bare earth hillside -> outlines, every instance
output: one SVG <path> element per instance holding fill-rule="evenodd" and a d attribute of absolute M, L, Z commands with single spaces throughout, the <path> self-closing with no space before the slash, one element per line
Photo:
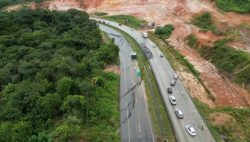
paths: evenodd
<path fill-rule="evenodd" d="M 106 12 L 110 15 L 119 14 L 128 15 L 132 15 L 148 21 L 153 21 L 157 23 L 157 25 L 172 24 L 176 27 L 170 39 L 168 39 L 169 43 L 175 48 L 180 51 L 181 54 L 187 57 L 190 61 L 201 74 L 201 78 L 212 93 L 216 97 L 215 105 L 242 107 L 250 106 L 250 94 L 240 86 L 230 82 L 227 78 L 222 76 L 218 70 L 212 64 L 201 57 L 196 52 L 185 45 L 184 38 L 191 33 L 195 34 L 201 44 L 210 44 L 219 39 L 223 39 L 225 37 L 215 35 L 210 32 L 201 32 L 193 25 L 189 24 L 192 17 L 202 12 L 207 11 L 211 13 L 215 20 L 216 25 L 221 28 L 227 28 L 236 27 L 244 23 L 250 23 L 250 15 L 240 15 L 232 12 L 224 13 L 219 12 L 213 3 L 208 0 L 54 0 L 54 1 L 45 3 L 44 7 L 55 10 L 66 10 L 72 8 L 86 10 L 91 13 L 97 11 L 101 11 Z M 233 47 L 250 52 L 249 46 L 243 40 L 231 43 Z"/>

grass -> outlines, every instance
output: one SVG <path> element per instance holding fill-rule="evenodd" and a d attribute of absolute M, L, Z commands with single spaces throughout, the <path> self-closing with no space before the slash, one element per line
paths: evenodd
<path fill-rule="evenodd" d="M 198 49 L 198 50 L 202 56 L 206 59 L 211 61 L 215 66 L 224 71 L 228 74 L 229 79 L 230 79 L 235 82 L 240 84 L 244 84 L 247 89 L 250 90 L 250 80 L 250 56 L 247 52 L 239 51 L 225 45 L 226 41 L 228 40 L 219 40 L 221 41 L 217 41 L 214 45 L 214 47 L 203 47 Z"/>
<path fill-rule="evenodd" d="M 104 16 L 108 14 L 109 13 L 101 12 L 95 12 L 94 14 L 97 16 Z"/>
<path fill-rule="evenodd" d="M 116 15 L 112 16 L 107 16 L 101 17 L 106 19 L 108 20 L 116 22 L 130 27 L 137 29 L 144 25 L 146 22 L 146 21 L 139 19 L 133 16 L 125 15 Z"/>
<path fill-rule="evenodd" d="M 224 11 L 232 11 L 240 13 L 250 13 L 250 0 L 216 0 L 216 4 L 218 7 L 220 9 Z"/>
<path fill-rule="evenodd" d="M 172 127 L 170 122 L 166 111 L 160 94 L 158 88 L 157 84 L 148 62 L 142 51 L 136 41 L 130 36 L 126 33 L 120 30 L 113 27 L 112 27 L 122 34 L 129 43 L 133 49 L 137 54 L 137 58 L 142 75 L 143 79 L 145 83 L 145 87 L 147 96 L 148 108 L 150 115 L 152 125 L 154 134 L 155 140 L 160 141 L 164 141 L 162 140 L 166 139 L 170 142 L 175 142 L 175 136 L 173 132 Z M 155 97 L 156 102 L 158 102 L 157 107 L 158 111 L 159 111 L 162 124 L 159 123 L 156 113 L 155 106 L 153 99 L 154 99 L 152 95 L 150 95 L 150 87 L 152 87 L 153 93 Z M 162 132 L 161 130 L 161 125 L 163 128 Z"/>
<path fill-rule="evenodd" d="M 249 139 L 250 141 L 250 129 L 249 125 L 250 121 L 250 108 L 246 108 L 240 109 L 238 108 L 224 107 L 210 108 L 206 105 L 200 102 L 199 100 L 195 99 L 194 100 L 195 106 L 196 106 L 200 113 L 206 121 L 208 126 L 216 140 L 216 141 L 220 142 L 222 141 L 220 137 L 220 135 L 222 135 L 228 140 L 226 141 L 235 142 L 248 142 Z M 209 115 L 213 113 L 221 113 L 230 115 L 233 119 L 237 120 L 235 122 L 231 121 L 231 123 L 228 123 L 224 125 L 214 125 L 212 124 L 212 120 L 209 119 Z"/>
<path fill-rule="evenodd" d="M 188 67 L 189 71 L 191 71 L 191 73 L 192 73 L 197 77 L 199 77 L 200 74 L 188 60 L 176 50 L 170 46 L 165 43 L 164 40 L 161 39 L 155 36 L 154 34 L 150 33 L 149 36 L 151 40 L 155 43 L 166 56 L 168 60 L 171 64 L 174 69 L 177 70 L 178 70 L 179 66 L 184 66 Z M 177 61 L 179 62 L 176 62 Z"/>

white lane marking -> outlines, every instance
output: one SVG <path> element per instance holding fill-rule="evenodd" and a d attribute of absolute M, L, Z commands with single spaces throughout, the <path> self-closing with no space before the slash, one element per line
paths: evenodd
<path fill-rule="evenodd" d="M 128 111 L 129 108 L 127 106 L 128 106 L 128 102 L 126 102 L 126 104 L 127 110 L 127 114 L 128 128 L 128 138 L 129 142 L 130 142 L 130 129 L 129 124 L 130 126 L 129 121 L 129 109 Z M 127 90 L 126 77 L 127 79 L 126 71 L 127 70 L 124 71 L 125 83 L 125 92 Z M 124 63 L 124 67 L 125 69 L 125 64 Z"/>
<path fill-rule="evenodd" d="M 128 128 L 128 138 L 129 142 L 130 142 L 130 129 L 129 124 L 130 126 L 129 121 L 129 113 L 128 106 L 127 108 L 127 114 Z M 126 103 L 126 107 L 128 104 L 126 101 Z"/>
<path fill-rule="evenodd" d="M 139 132 L 139 138 L 141 139 L 142 136 L 141 135 L 142 133 L 140 125 L 140 121 L 139 116 L 138 107 L 134 106 L 136 107 L 137 115 L 138 122 Z M 135 94 L 135 104 L 137 104 L 137 98 Z"/>
<path fill-rule="evenodd" d="M 147 109 L 146 110 L 149 123 L 151 135 L 152 135 L 153 142 L 154 142 L 154 138 L 152 129 L 151 122 L 149 117 L 148 108 L 145 97 L 144 95 L 144 99 L 143 99 Z M 145 88 L 143 87 L 143 92 L 145 92 Z M 144 82 L 143 85 L 142 86 L 144 86 Z M 142 94 L 145 95 L 145 93 Z"/>
<path fill-rule="evenodd" d="M 150 132 L 151 132 L 152 138 L 153 139 L 153 142 L 154 142 L 154 136 L 153 136 L 152 127 L 150 122 L 150 119 L 149 118 L 148 108 L 146 112 L 147 113 L 147 117 L 148 117 L 149 125 L 150 126 Z M 140 122 L 139 122 L 139 132 L 140 132 L 140 137 L 141 137 L 141 132 L 140 131 L 141 131 Z M 148 107 L 145 98 L 144 98 L 144 101 L 147 108 L 149 107 Z M 129 142 L 130 142 L 130 133 L 128 132 L 129 135 Z M 129 119 L 128 119 L 128 127 L 129 127 Z M 127 109 L 127 115 L 128 115 L 128 109 Z M 137 109 L 137 114 L 138 114 L 138 109 Z M 144 92 L 145 92 L 145 89 L 144 89 Z M 126 106 L 127 106 L 127 103 L 126 103 Z M 134 80 L 131 80 L 134 81 Z M 126 76 L 126 75 L 125 75 Z M 126 78 L 126 77 L 125 78 Z M 145 93 L 144 93 L 145 94 Z M 139 118 L 139 117 L 138 118 Z M 128 129 L 129 130 L 129 129 Z"/>

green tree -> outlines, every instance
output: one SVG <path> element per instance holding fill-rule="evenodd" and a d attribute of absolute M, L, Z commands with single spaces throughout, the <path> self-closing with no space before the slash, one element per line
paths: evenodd
<path fill-rule="evenodd" d="M 70 95 L 68 96 L 67 97 L 63 103 L 62 108 L 65 111 L 69 113 L 78 114 L 84 114 L 85 107 L 86 103 L 86 101 L 84 97 L 85 96 L 73 95 L 74 96 Z"/>
<path fill-rule="evenodd" d="M 64 98 L 67 95 L 72 95 L 76 94 L 78 90 L 77 83 L 75 81 L 68 77 L 64 77 L 58 81 L 56 89 L 58 93 L 60 93 Z"/>
<path fill-rule="evenodd" d="M 51 133 L 51 135 L 53 138 L 58 140 L 59 141 L 64 142 L 73 141 L 71 142 L 76 141 L 80 138 L 79 137 L 80 127 L 78 126 L 63 124 L 59 126 Z"/>
<path fill-rule="evenodd" d="M 159 35 L 161 38 L 169 38 L 172 33 L 174 29 L 174 26 L 172 24 L 168 24 L 163 27 L 157 27 L 155 31 L 155 34 Z"/>

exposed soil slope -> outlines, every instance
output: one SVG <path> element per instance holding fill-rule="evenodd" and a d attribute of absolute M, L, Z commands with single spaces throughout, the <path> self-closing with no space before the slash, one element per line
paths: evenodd
<path fill-rule="evenodd" d="M 241 87 L 231 82 L 226 78 L 221 76 L 218 70 L 209 62 L 202 58 L 194 51 L 185 45 L 184 38 L 191 33 L 194 33 L 198 38 L 200 43 L 208 45 L 219 39 L 223 39 L 223 36 L 217 36 L 210 32 L 203 33 L 199 31 L 199 29 L 189 23 L 193 16 L 204 11 L 209 11 L 212 15 L 216 23 L 220 28 L 237 26 L 243 23 L 250 23 L 250 15 L 240 15 L 232 12 L 226 13 L 220 13 L 215 6 L 216 5 L 208 0 L 134 0 L 54 0 L 54 1 L 44 4 L 44 6 L 50 9 L 61 10 L 66 10 L 72 8 L 87 10 L 89 12 L 101 11 L 106 12 L 112 15 L 124 14 L 133 15 L 142 19 L 156 22 L 157 25 L 162 25 L 168 23 L 175 25 L 175 30 L 169 40 L 170 44 L 177 49 L 190 60 L 193 65 L 201 72 L 201 77 L 212 93 L 215 96 L 217 105 L 224 105 L 240 107 L 250 106 L 250 94 Z M 247 45 L 243 42 L 235 42 L 231 44 L 236 48 L 239 48 L 243 50 L 248 50 Z"/>

